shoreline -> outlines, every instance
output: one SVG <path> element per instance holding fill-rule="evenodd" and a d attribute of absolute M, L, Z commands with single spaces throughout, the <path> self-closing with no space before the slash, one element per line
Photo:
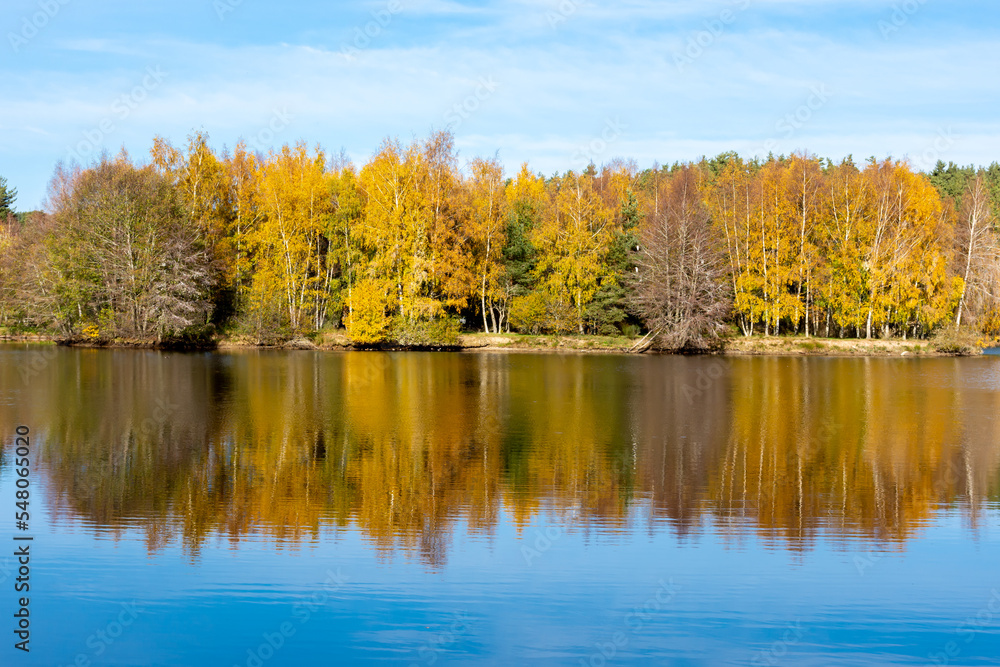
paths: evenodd
<path fill-rule="evenodd" d="M 654 349 L 633 353 L 632 348 L 641 339 L 584 335 L 538 335 L 473 333 L 459 335 L 456 345 L 418 346 L 387 345 L 355 347 L 343 332 L 328 332 L 321 335 L 318 343 L 304 337 L 268 344 L 241 337 L 221 337 L 211 346 L 185 348 L 158 345 L 154 342 L 134 341 L 95 342 L 67 341 L 55 336 L 42 334 L 0 335 L 0 344 L 52 344 L 70 347 L 115 349 L 210 350 L 292 350 L 337 351 L 367 350 L 382 351 L 443 351 L 469 353 L 489 352 L 557 354 L 627 354 L 711 356 L 834 357 L 935 357 L 982 356 L 982 349 L 964 352 L 937 350 L 930 340 L 807 338 L 799 336 L 757 336 L 728 338 L 718 349 L 701 351 L 659 351 Z"/>

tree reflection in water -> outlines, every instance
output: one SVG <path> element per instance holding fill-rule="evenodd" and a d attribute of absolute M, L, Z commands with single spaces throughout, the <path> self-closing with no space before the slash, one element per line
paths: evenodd
<path fill-rule="evenodd" d="M 29 423 L 37 440 L 54 512 L 82 519 L 101 532 L 143 529 L 151 552 L 179 538 L 194 558 L 205 541 L 220 535 L 235 545 L 251 536 L 290 549 L 319 539 L 320 532 L 355 526 L 380 554 L 412 553 L 434 568 L 444 565 L 455 529 L 490 537 L 505 520 L 522 529 L 542 511 L 595 535 L 626 534 L 643 520 L 651 531 L 671 530 L 681 537 L 711 529 L 736 542 L 750 536 L 799 552 L 823 535 L 847 542 L 858 538 L 900 550 L 943 506 L 959 507 L 974 531 L 985 503 L 997 503 L 1000 444 L 998 364 L 991 359 L 936 359 L 708 358 L 470 354 L 255 352 L 189 355 L 142 351 L 61 350 L 31 378 L 18 373 L 37 351 L 8 350 L 0 357 L 1 431 L 11 435 L 17 423 Z"/>

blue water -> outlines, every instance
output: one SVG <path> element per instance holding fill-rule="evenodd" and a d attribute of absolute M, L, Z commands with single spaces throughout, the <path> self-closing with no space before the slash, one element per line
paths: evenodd
<path fill-rule="evenodd" d="M 797 664 L 924 664 L 955 641 L 953 664 L 995 664 L 1000 651 L 1000 578 L 997 539 L 971 539 L 958 512 L 943 512 L 903 554 L 822 540 L 807 554 L 795 555 L 748 538 L 737 546 L 721 539 L 711 525 L 697 539 L 681 540 L 669 528 L 598 539 L 570 529 L 536 557 L 526 558 L 521 549 L 554 524 L 541 519 L 525 527 L 520 538 L 507 519 L 493 538 L 472 538 L 458 525 L 448 567 L 437 573 L 404 558 L 376 559 L 363 538 L 351 530 L 296 549 L 253 540 L 236 548 L 222 542 L 203 548 L 196 564 L 177 546 L 148 556 L 140 530 L 104 536 L 81 521 L 55 521 L 45 512 L 36 520 L 49 527 L 33 544 L 34 625 L 30 660 L 11 657 L 11 664 L 70 665 L 81 656 L 101 665 L 233 665 L 358 664 L 379 661 L 401 664 L 522 663 L 599 664 L 602 651 L 616 664 L 778 664 L 772 660 Z M 134 618 L 127 605 L 135 605 L 134 621 L 117 635 L 116 621 Z M 985 519 L 995 528 L 1000 517 L 995 506 Z"/>
<path fill-rule="evenodd" d="M 0 353 L 0 412 L 5 458 L 0 464 L 0 508 L 14 510 L 10 438 L 16 423 L 30 423 L 37 453 L 32 500 L 31 654 L 0 647 L 0 665 L 262 665 L 391 664 L 740 665 L 997 664 L 1000 653 L 1000 443 L 996 440 L 1000 360 L 786 360 L 501 356 L 387 357 L 376 375 L 365 365 L 365 398 L 356 404 L 342 390 L 357 359 L 327 356 L 154 355 L 66 352 L 30 385 L 9 371 L 25 359 Z M 135 428 L 148 406 L 126 402 L 139 385 L 173 405 L 169 429 L 159 422 L 146 441 Z M 0 558 L 0 604 L 12 630 L 13 558 Z M 325 423 L 330 430 L 321 455 L 304 456 L 295 444 Z M 202 518 L 215 510 L 223 521 L 244 506 L 256 508 L 241 529 Z M 496 419 L 480 422 L 461 396 L 491 401 Z M 810 431 L 824 412 L 842 414 L 827 440 Z M 0 539 L 12 545 L 13 522 L 4 522 Z M 299 471 L 272 487 L 274 471 Z M 374 421 L 367 409 L 397 406 Z M 195 419 L 214 423 L 199 431 Z"/>

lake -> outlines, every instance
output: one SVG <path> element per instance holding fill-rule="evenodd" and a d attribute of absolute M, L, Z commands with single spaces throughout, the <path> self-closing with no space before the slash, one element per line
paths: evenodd
<path fill-rule="evenodd" d="M 223 665 L 403 664 L 728 665 L 997 664 L 1000 643 L 1000 358 L 740 358 L 460 353 L 288 352 L 177 353 L 0 345 L 0 531 L 3 665 Z M 14 649 L 17 565 L 13 556 L 16 536 L 30 536 L 30 654 Z M 15 529 L 16 429 L 30 429 L 30 526 Z"/>

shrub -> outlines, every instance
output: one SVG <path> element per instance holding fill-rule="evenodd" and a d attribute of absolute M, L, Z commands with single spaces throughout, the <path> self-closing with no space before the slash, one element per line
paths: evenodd
<path fill-rule="evenodd" d="M 411 321 L 405 318 L 397 317 L 393 322 L 391 339 L 400 345 L 410 347 L 449 347 L 457 345 L 460 328 L 460 323 L 455 317 L 443 317 L 430 320 L 419 320 Z"/>
<path fill-rule="evenodd" d="M 389 334 L 392 321 L 387 315 L 390 299 L 388 285 L 385 281 L 367 278 L 358 282 L 354 289 L 353 310 L 345 320 L 347 332 L 353 343 L 364 345 L 376 344 L 386 341 Z"/>
<path fill-rule="evenodd" d="M 517 331 L 534 335 L 541 333 L 546 319 L 546 310 L 544 296 L 536 292 L 514 298 L 511 304 L 510 313 L 510 323 Z"/>
<path fill-rule="evenodd" d="M 175 334 L 164 337 L 160 343 L 160 347 L 171 349 L 201 349 L 212 348 L 216 346 L 216 327 L 211 324 L 195 324 L 187 327 Z"/>
<path fill-rule="evenodd" d="M 576 313 L 571 305 L 563 303 L 544 293 L 537 292 L 514 298 L 511 305 L 510 318 L 511 325 L 519 332 L 535 335 L 545 333 L 562 334 L 574 331 L 577 325 Z"/>
<path fill-rule="evenodd" d="M 948 326 L 937 331 L 931 338 L 931 345 L 934 350 L 941 353 L 964 356 L 977 353 L 982 349 L 982 345 L 976 332 L 969 329 L 952 326 Z"/>

